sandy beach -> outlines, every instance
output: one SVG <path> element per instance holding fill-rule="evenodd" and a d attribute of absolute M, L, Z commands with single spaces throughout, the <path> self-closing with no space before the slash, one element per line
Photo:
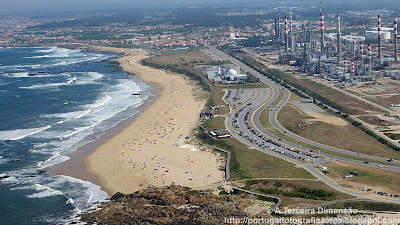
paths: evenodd
<path fill-rule="evenodd" d="M 193 82 L 182 75 L 142 66 L 140 60 L 149 56 L 141 50 L 132 50 L 98 47 L 97 50 L 125 53 L 124 57 L 118 59 L 123 69 L 140 77 L 143 81 L 152 83 L 158 88 L 157 98 L 131 123 L 116 134 L 94 149 L 94 151 L 84 157 L 83 161 L 85 170 L 89 175 L 84 176 L 78 175 L 79 178 L 88 180 L 99 185 L 110 195 L 117 192 L 130 193 L 149 186 L 166 186 L 172 184 L 176 184 L 194 188 L 203 186 L 223 180 L 223 173 L 220 169 L 220 156 L 210 151 L 202 151 L 199 146 L 191 145 L 189 137 L 192 130 L 198 122 L 199 114 L 203 109 L 205 102 L 198 97 L 199 87 L 193 86 Z M 65 175 L 72 175 L 66 171 Z M 94 178 L 88 179 L 92 174 Z"/>

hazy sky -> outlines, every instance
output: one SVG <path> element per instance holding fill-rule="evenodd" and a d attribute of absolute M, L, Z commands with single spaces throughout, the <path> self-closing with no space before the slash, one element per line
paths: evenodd
<path fill-rule="evenodd" d="M 282 6 L 286 6 L 304 4 L 308 4 L 319 5 L 319 0 L 239 0 L 161 0 L 0 0 L 1 5 L 0 9 L 0 13 L 12 13 L 17 12 L 30 13 L 34 14 L 38 12 L 45 12 L 50 13 L 56 11 L 99 10 L 105 10 L 145 8 L 168 8 L 180 6 L 230 6 L 267 7 L 273 4 Z M 322 0 L 323 4 L 342 4 L 349 3 L 358 4 L 356 3 L 367 4 L 367 2 L 374 2 L 379 5 L 386 6 L 391 2 L 399 4 L 400 0 L 350 0 Z"/>

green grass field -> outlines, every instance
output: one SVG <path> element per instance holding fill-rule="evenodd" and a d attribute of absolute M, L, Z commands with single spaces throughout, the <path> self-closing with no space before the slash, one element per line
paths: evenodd
<path fill-rule="evenodd" d="M 354 189 L 358 189 L 359 187 L 366 186 L 374 189 L 374 190 L 378 189 L 385 192 L 400 194 L 400 181 L 398 178 L 400 174 L 397 172 L 374 168 L 362 165 L 355 164 L 335 161 L 323 164 L 327 167 L 329 172 L 327 176 L 334 180 L 343 184 L 343 186 Z M 348 175 L 350 171 L 354 171 L 359 173 L 361 175 L 352 177 L 353 178 L 344 179 L 343 176 Z"/>
<path fill-rule="evenodd" d="M 400 153 L 393 150 L 387 146 L 381 143 L 361 130 L 355 127 L 350 124 L 346 126 L 339 126 L 319 121 L 317 121 L 313 124 L 305 125 L 301 127 L 296 126 L 304 121 L 304 120 L 313 118 L 313 117 L 301 115 L 294 107 L 284 106 L 278 116 L 278 120 L 283 127 L 296 134 L 307 139 L 320 143 L 354 152 L 371 155 L 377 154 L 382 157 L 386 157 L 400 159 Z"/>

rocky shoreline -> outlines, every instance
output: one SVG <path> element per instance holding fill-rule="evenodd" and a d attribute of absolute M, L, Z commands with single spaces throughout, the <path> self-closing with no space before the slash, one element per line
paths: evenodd
<path fill-rule="evenodd" d="M 243 196 L 227 195 L 214 195 L 208 192 L 200 192 L 179 186 L 171 185 L 173 186 L 143 189 L 131 194 L 117 193 L 111 197 L 110 201 L 102 205 L 100 210 L 88 212 L 81 215 L 81 220 L 89 224 L 211 224 L 225 224 L 225 218 L 243 218 L 249 215 L 245 210 L 254 200 L 243 198 Z"/>

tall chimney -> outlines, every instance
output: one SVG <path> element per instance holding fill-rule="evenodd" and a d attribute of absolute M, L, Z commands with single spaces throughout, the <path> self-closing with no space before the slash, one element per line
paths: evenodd
<path fill-rule="evenodd" d="M 362 42 L 360 42 L 360 56 L 361 64 L 363 64 L 364 56 L 364 48 L 363 50 L 364 46 L 364 43 Z"/>
<path fill-rule="evenodd" d="M 398 59 L 398 55 L 397 50 L 398 50 L 397 43 L 397 17 L 395 17 L 394 20 L 394 46 L 395 52 L 394 50 L 395 58 L 395 63 L 397 64 Z"/>
<path fill-rule="evenodd" d="M 351 76 L 353 77 L 355 74 L 355 64 L 354 60 L 351 60 Z"/>
<path fill-rule="evenodd" d="M 347 60 L 348 59 L 344 58 L 344 73 L 345 75 L 348 71 L 347 64 Z"/>
<path fill-rule="evenodd" d="M 382 63 L 381 47 L 381 17 L 382 16 L 378 15 L 378 49 L 379 65 L 383 64 Z"/>
<path fill-rule="evenodd" d="M 337 14 L 337 62 L 338 66 L 340 66 L 341 54 L 341 32 L 340 28 L 341 24 L 340 20 L 340 16 L 341 15 Z"/>
<path fill-rule="evenodd" d="M 290 24 L 290 39 L 291 46 L 290 48 L 292 53 L 294 50 L 294 44 L 293 33 L 293 29 L 292 25 L 293 21 L 292 15 L 292 11 L 290 8 L 290 22 L 289 20 Z"/>
<path fill-rule="evenodd" d="M 281 40 L 281 29 L 280 25 L 281 21 L 280 22 L 280 17 L 278 17 L 278 41 L 280 44 Z"/>
<path fill-rule="evenodd" d="M 321 11 L 321 57 L 324 53 L 324 29 L 325 31 L 324 22 L 324 15 Z"/>
<path fill-rule="evenodd" d="M 278 40 L 278 33 L 277 22 L 277 18 L 275 18 L 275 44 L 277 44 Z"/>
<path fill-rule="evenodd" d="M 285 52 L 288 52 L 288 45 L 289 47 L 288 38 L 288 20 L 286 15 L 285 17 Z"/>
<path fill-rule="evenodd" d="M 371 43 L 369 43 L 368 46 L 368 57 L 369 65 L 370 75 L 372 75 L 372 52 Z"/>

